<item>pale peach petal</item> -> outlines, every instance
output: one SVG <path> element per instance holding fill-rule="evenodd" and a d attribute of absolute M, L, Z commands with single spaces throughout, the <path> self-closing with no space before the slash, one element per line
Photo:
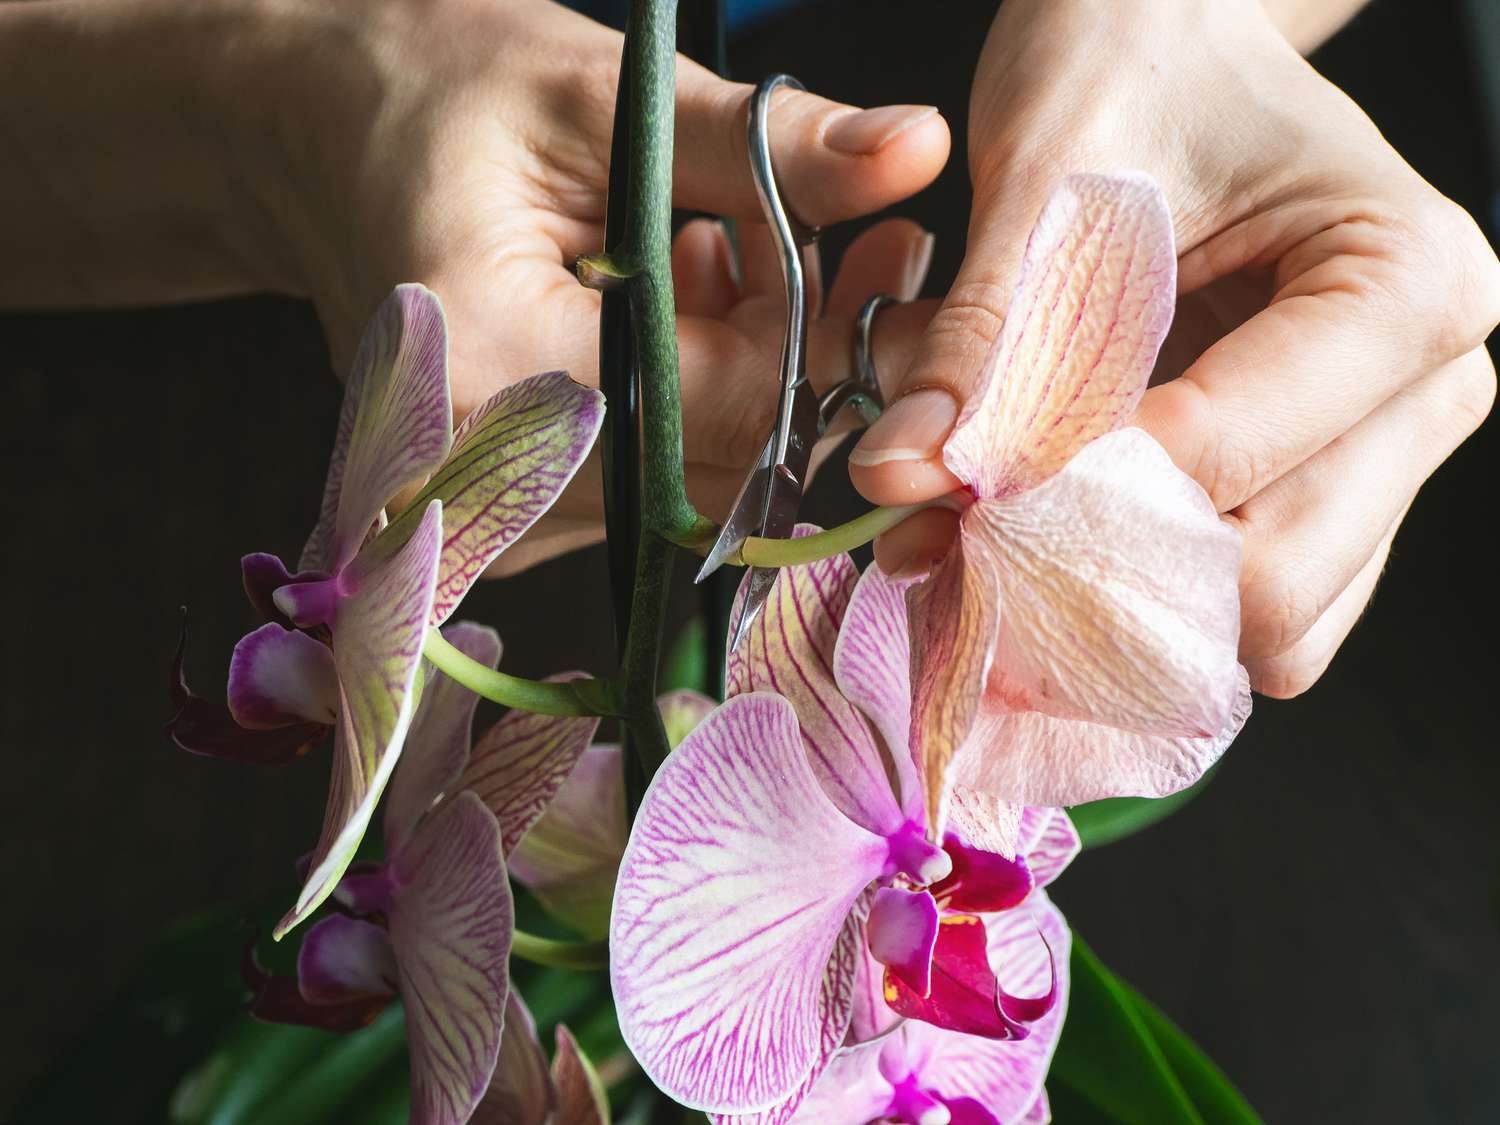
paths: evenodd
<path fill-rule="evenodd" d="M 981 374 L 981 392 L 970 398 L 944 450 L 944 463 L 981 498 L 1005 495 L 1037 485 L 1062 468 L 1086 443 L 1117 426 L 1137 405 L 1171 320 L 1175 302 L 1176 264 L 1170 213 L 1160 189 L 1142 173 L 1079 175 L 1066 178 L 1053 193 L 1033 229 L 1004 325 Z"/>
<path fill-rule="evenodd" d="M 964 516 L 964 552 L 981 540 L 996 561 L 1004 611 L 985 695 L 989 707 L 1099 723 L 1145 734 L 1192 739 L 1213 738 L 1228 724 L 1238 697 L 1239 573 L 1242 551 L 1238 534 L 1219 518 L 1204 491 L 1174 466 L 1162 448 L 1141 430 L 1127 429 L 1096 439 L 1055 477 L 1036 488 L 1006 499 L 976 502 Z"/>

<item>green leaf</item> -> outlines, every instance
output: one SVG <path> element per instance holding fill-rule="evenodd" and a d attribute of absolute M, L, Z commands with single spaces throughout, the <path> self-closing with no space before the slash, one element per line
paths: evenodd
<path fill-rule="evenodd" d="M 280 1089 L 275 1097 L 263 1104 L 248 1120 L 256 1125 L 308 1125 L 345 1119 L 339 1111 L 388 1069 L 404 1067 L 405 1038 L 404 1013 L 400 1005 L 393 1003 L 366 1028 L 340 1037 L 317 1061 Z"/>
<path fill-rule="evenodd" d="M 659 691 L 663 693 L 683 689 L 707 691 L 707 631 L 702 617 L 694 617 L 683 626 L 665 656 L 659 679 Z"/>
<path fill-rule="evenodd" d="M 1215 772 L 1211 769 L 1193 785 L 1177 793 L 1161 798 L 1122 797 L 1105 799 L 1071 807 L 1068 811 L 1085 848 L 1102 846 L 1134 834 L 1165 818 L 1191 801 L 1202 791 Z"/>
<path fill-rule="evenodd" d="M 1260 1119 L 1223 1075 L 1164 1015 L 1106 968 L 1075 933 L 1073 940 L 1069 1013 L 1048 1082 L 1060 1120 L 1083 1123 L 1097 1121 L 1128 1125 L 1260 1125 Z"/>

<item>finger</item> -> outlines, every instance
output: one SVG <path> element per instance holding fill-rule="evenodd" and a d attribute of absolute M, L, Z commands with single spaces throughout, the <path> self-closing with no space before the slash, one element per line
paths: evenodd
<path fill-rule="evenodd" d="M 959 530 L 960 513 L 943 508 L 931 508 L 922 510 L 882 535 L 875 543 L 875 560 L 883 572 L 896 579 L 915 578 L 927 573 L 935 562 L 943 557 L 951 547 Z"/>
<path fill-rule="evenodd" d="M 1266 309 L 1208 349 L 1180 378 L 1147 391 L 1136 420 L 1165 446 L 1175 462 L 1205 487 L 1219 511 L 1231 510 L 1318 451 L 1413 380 L 1479 345 L 1492 329 L 1491 311 L 1500 299 L 1500 276 L 1476 254 L 1472 263 L 1461 239 L 1453 241 L 1452 260 L 1441 263 L 1438 285 L 1426 271 L 1417 272 L 1374 223 L 1341 223 L 1312 235 L 1283 258 L 1280 272 L 1291 275 Z M 1441 295 L 1441 305 L 1433 307 L 1433 291 Z"/>
<path fill-rule="evenodd" d="M 950 142 L 948 127 L 933 106 L 889 106 L 860 110 L 801 91 L 783 90 L 774 95 L 770 112 L 770 143 L 780 188 L 790 210 L 805 224 L 822 226 L 879 210 L 920 191 L 934 179 L 947 160 Z M 678 66 L 674 191 L 676 205 L 741 218 L 758 218 L 761 213 L 749 167 L 747 123 L 751 86 L 726 82 L 698 65 L 683 61 Z"/>
<path fill-rule="evenodd" d="M 1286 652 L 1264 659 L 1246 661 L 1246 666 L 1252 688 L 1261 694 L 1278 699 L 1289 699 L 1304 692 L 1320 678 L 1368 606 L 1388 558 L 1396 530 L 1393 525 L 1379 543 L 1376 550 L 1353 579 L 1302 638 Z"/>
<path fill-rule="evenodd" d="M 1289 651 L 1307 635 L 1368 561 L 1383 536 L 1404 511 L 1424 481 L 1477 426 L 1487 412 L 1494 393 L 1494 368 L 1482 347 L 1428 375 L 1378 407 L 1348 432 L 1231 513 L 1244 533 L 1245 557 L 1242 579 L 1241 660 L 1265 659 Z"/>
<path fill-rule="evenodd" d="M 930 267 L 935 241 L 934 236 L 912 220 L 897 218 L 883 221 L 863 232 L 846 250 L 829 294 L 826 311 L 831 315 L 855 316 L 867 299 L 878 293 L 886 293 L 901 301 L 915 300 L 920 293 Z"/>
<path fill-rule="evenodd" d="M 722 223 L 714 219 L 701 218 L 688 221 L 677 234 L 672 247 L 672 272 L 677 311 L 681 315 L 721 318 L 728 315 L 740 296 L 730 244 Z"/>

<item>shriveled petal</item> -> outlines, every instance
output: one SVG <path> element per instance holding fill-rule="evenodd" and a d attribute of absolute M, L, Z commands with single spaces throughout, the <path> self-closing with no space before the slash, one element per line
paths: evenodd
<path fill-rule="evenodd" d="M 726 679 L 729 696 L 764 690 L 782 695 L 794 706 L 813 770 L 838 809 L 871 832 L 886 834 L 896 831 L 905 820 L 894 793 L 879 744 L 858 709 L 841 692 L 833 674 L 834 654 L 845 612 L 859 575 L 848 555 L 839 555 L 809 564 L 780 569 L 763 609 L 740 644 L 728 654 Z M 730 620 L 736 620 L 751 576 L 747 574 Z"/>
<path fill-rule="evenodd" d="M 1001 612 L 999 586 L 994 557 L 983 540 L 969 536 L 965 527 L 951 551 L 928 580 L 913 587 L 908 594 L 912 642 L 912 750 L 920 772 L 930 830 L 940 839 L 944 826 L 951 762 L 966 742 L 976 719 L 992 658 Z"/>
<path fill-rule="evenodd" d="M 381 926 L 362 920 L 335 913 L 308 929 L 298 954 L 297 969 L 299 988 L 304 998 L 313 1004 L 335 1004 L 354 999 L 395 995 L 398 986 L 396 965 L 389 936 Z"/>
<path fill-rule="evenodd" d="M 394 556 L 368 572 L 358 574 L 359 588 L 340 601 L 333 631 L 333 651 L 339 677 L 341 704 L 336 730 L 333 769 L 323 828 L 306 881 L 296 903 L 273 932 L 278 939 L 315 909 L 332 890 L 352 858 L 397 761 L 413 715 L 415 688 L 431 603 L 441 531 L 441 507 L 434 502 L 413 535 Z"/>
<path fill-rule="evenodd" d="M 427 667 L 419 704 L 408 733 L 401 766 L 393 777 L 384 820 L 384 837 L 388 851 L 399 846 L 437 799 L 453 789 L 468 760 L 473 717 L 480 697 L 433 667 Z M 449 626 L 442 633 L 449 643 L 480 664 L 493 669 L 498 663 L 502 646 L 497 632 L 486 626 L 465 622 Z"/>
<path fill-rule="evenodd" d="M 911 672 L 911 636 L 906 592 L 914 584 L 912 580 L 892 579 L 872 564 L 861 575 L 850 598 L 839 633 L 833 661 L 835 679 L 842 694 L 864 714 L 882 737 L 895 774 L 902 810 L 909 819 L 923 817 L 925 804 L 910 743 L 912 707 Z"/>
<path fill-rule="evenodd" d="M 306 721 L 332 726 L 338 714 L 339 690 L 334 658 L 328 646 L 303 633 L 271 622 L 244 636 L 236 645 L 231 659 L 228 681 L 228 706 L 236 722 L 249 729 L 272 729 Z"/>
<path fill-rule="evenodd" d="M 551 507 L 586 458 L 602 423 L 605 403 L 599 391 L 579 385 L 561 371 L 536 375 L 499 391 L 470 414 L 454 434 L 452 451 L 411 507 L 439 498 L 445 509 L 445 533 L 433 624 L 446 620 L 484 569 Z M 412 517 L 408 508 L 391 526 L 398 534 Z"/>
<path fill-rule="evenodd" d="M 1103 723 L 1143 733 L 1191 738 L 1212 737 L 1225 727 L 1237 699 L 1241 545 L 1238 533 L 1220 519 L 1204 490 L 1175 467 L 1163 449 L 1141 430 L 1131 428 L 1100 437 L 1046 484 L 1008 499 L 976 503 L 964 515 L 965 543 L 982 537 L 997 563 L 1004 609 L 987 696 L 993 705 Z"/>
<path fill-rule="evenodd" d="M 891 973 L 919 995 L 926 995 L 930 988 L 933 952 L 938 930 L 938 909 L 932 893 L 925 890 L 913 891 L 896 887 L 881 887 L 876 891 L 866 926 L 870 953 Z"/>
<path fill-rule="evenodd" d="M 879 1062 L 884 1043 L 877 1041 L 861 1044 L 841 1050 L 833 1057 L 792 1118 L 792 1125 L 866 1125 L 885 1116 L 890 1108 L 894 1092 L 891 1083 L 882 1075 Z"/>
<path fill-rule="evenodd" d="M 719 704 L 708 696 L 690 689 L 680 689 L 662 695 L 657 701 L 670 746 L 676 748 Z"/>
<path fill-rule="evenodd" d="M 986 918 L 989 954 L 1005 988 L 1013 994 L 1037 995 L 1047 990 L 1056 966 L 1056 1002 L 1046 1014 L 1029 1025 L 1025 1039 L 1004 1041 L 959 1034 L 917 1021 L 908 1022 L 902 1029 L 907 1038 L 908 1056 L 924 1085 L 946 1099 L 969 1098 L 976 1100 L 1002 1122 L 1024 1122 L 1040 1094 L 1062 1028 L 1067 1002 L 1070 935 L 1062 916 L 1042 894 L 1023 908 Z"/>
<path fill-rule="evenodd" d="M 1045 886 L 1052 882 L 1081 851 L 1081 840 L 1070 818 L 1063 808 L 1027 806 L 1021 814 L 1019 829 L 1019 853 L 1024 856 L 1038 887 Z"/>
<path fill-rule="evenodd" d="M 511 989 L 507 997 L 503 1028 L 495 1068 L 488 1088 L 470 1120 L 473 1125 L 550 1125 L 557 1108 L 557 1099 L 545 1052 L 538 1039 L 535 1023 L 517 991 Z"/>
<path fill-rule="evenodd" d="M 599 723 L 598 717 L 564 718 L 511 710 L 481 736 L 456 787 L 476 793 L 499 820 L 507 856 L 547 809 L 592 740 Z M 581 678 L 582 673 L 565 673 L 548 679 L 563 680 Z"/>
<path fill-rule="evenodd" d="M 426 820 L 394 861 L 402 884 L 394 894 L 389 921 L 407 1014 L 412 1081 L 411 1121 L 417 1125 L 460 1125 L 468 1119 L 488 1086 L 495 1067 L 508 991 L 508 961 L 515 919 L 496 820 L 476 796 L 460 792 Z"/>
<path fill-rule="evenodd" d="M 1161 797 L 1184 789 L 1200 778 L 1235 738 L 1249 716 L 1252 702 L 1246 672 L 1237 668 L 1237 698 L 1224 727 L 1213 737 L 1196 739 L 1146 735 L 1102 724 L 1055 718 L 1035 712 L 982 711 L 971 747 L 965 749 L 954 769 L 959 782 L 985 792 L 1014 794 L 1027 804 L 1064 806 L 1117 796 Z"/>
<path fill-rule="evenodd" d="M 980 378 L 981 391 L 969 400 L 943 452 L 946 465 L 980 497 L 995 497 L 1035 487 L 1058 471 L 1091 440 L 1115 428 L 1137 405 L 1173 316 L 1176 296 L 1176 263 L 1171 218 L 1164 196 L 1152 180 L 1136 172 L 1110 176 L 1070 175 L 1054 191 L 1033 228 L 1005 321 Z"/>
<path fill-rule="evenodd" d="M 1022 806 L 988 791 L 967 785 L 961 768 L 967 752 L 961 749 L 950 773 L 946 833 L 953 836 L 966 846 L 1009 857 L 1019 855 L 1019 837 Z"/>
<path fill-rule="evenodd" d="M 794 710 L 783 698 L 759 692 L 733 697 L 692 733 L 658 771 L 643 801 L 622 863 L 611 922 L 611 979 L 623 1038 L 650 1078 L 669 1095 L 691 1107 L 719 1113 L 746 1113 L 773 1107 L 790 1095 L 817 1064 L 821 1048 L 820 989 L 828 961 L 857 897 L 884 866 L 888 845 L 839 813 L 811 771 Z"/>
<path fill-rule="evenodd" d="M 528 888 L 551 914 L 589 938 L 603 938 L 608 932 L 611 899 L 628 834 L 620 746 L 596 745 L 586 749 L 548 807 L 507 856 L 511 875 Z"/>
<path fill-rule="evenodd" d="M 447 373 L 447 334 L 442 308 L 436 294 L 417 283 L 398 285 L 378 308 L 364 331 L 347 386 L 319 524 L 303 553 L 300 567 L 338 572 L 353 558 L 387 504 L 406 486 L 425 480 L 443 461 L 452 443 L 452 412 Z M 324 528 L 333 507 L 331 534 Z"/>
<path fill-rule="evenodd" d="M 552 1079 L 558 1095 L 558 1121 L 576 1125 L 609 1125 L 608 1099 L 603 1085 L 593 1067 L 566 1026 L 559 1023 L 555 1032 L 555 1051 L 552 1067 Z"/>

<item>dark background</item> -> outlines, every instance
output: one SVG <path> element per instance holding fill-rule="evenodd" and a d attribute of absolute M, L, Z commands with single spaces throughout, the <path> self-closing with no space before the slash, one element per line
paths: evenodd
<path fill-rule="evenodd" d="M 0 470 L 4 474 L 0 649 L 0 879 L 5 901 L 0 936 L 0 1107 L 63 1049 L 162 926 L 187 911 L 290 889 L 290 863 L 317 835 L 327 759 L 264 772 L 185 756 L 161 737 L 179 603 L 192 606 L 195 633 L 188 669 L 205 689 L 221 684 L 232 642 L 255 623 L 237 588 L 236 558 L 250 548 L 294 556 L 313 520 L 339 396 L 312 312 L 293 301 L 263 298 L 168 310 L 0 316 Z M 1318 688 L 1292 703 L 1259 701 L 1256 715 L 1202 798 L 1147 834 L 1081 857 L 1055 896 L 1104 960 L 1151 996 L 1210 1052 L 1271 1122 L 1492 1122 L 1500 1119 L 1494 1014 L 1500 1007 L 1500 893 L 1493 528 L 1497 448 L 1492 422 L 1435 475 L 1405 522 L 1374 605 Z M 1456 2 L 1379 0 L 1315 60 L 1369 112 L 1394 145 L 1439 188 L 1484 218 L 1495 187 L 1480 90 L 1482 42 Z M 938 101 L 961 139 L 968 84 L 992 4 L 923 4 L 847 0 L 814 5 L 748 36 L 731 54 L 737 76 L 789 69 L 822 93 L 858 104 Z M 571 666 L 606 670 L 611 655 L 603 556 L 598 550 L 478 590 L 466 610 L 511 639 L 507 668 L 531 675 Z M 958 159 L 937 186 L 905 210 L 940 234 L 930 291 L 944 290 L 961 256 L 966 176 Z M 825 471 L 810 514 L 826 522 L 853 501 L 838 466 Z"/>

